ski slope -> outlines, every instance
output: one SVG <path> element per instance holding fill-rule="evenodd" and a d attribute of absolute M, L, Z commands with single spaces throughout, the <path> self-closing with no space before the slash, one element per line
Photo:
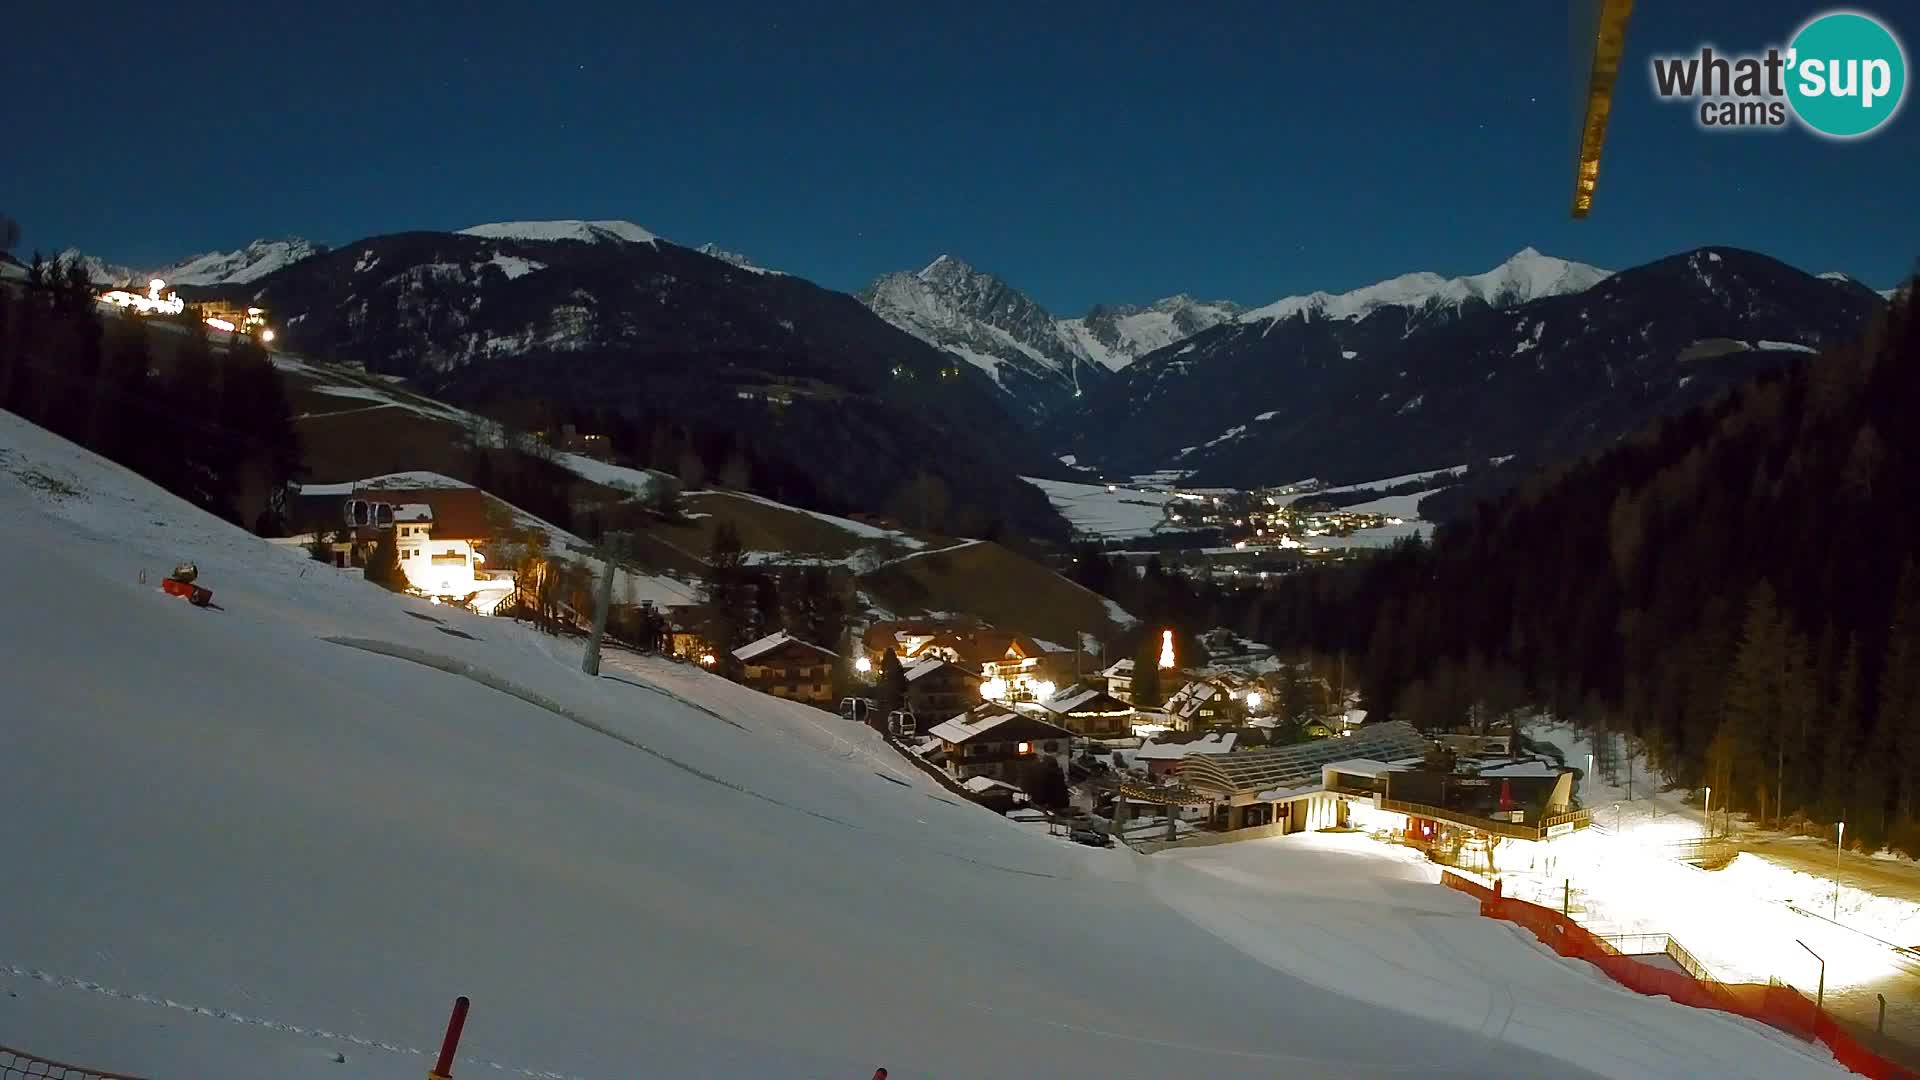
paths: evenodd
<path fill-rule="evenodd" d="M 1393 954 L 1355 951 L 1339 988 L 1305 977 L 1221 920 L 1195 921 L 1168 908 L 1219 902 L 1217 882 L 1182 880 L 1179 864 L 1066 845 L 954 800 L 858 727 L 667 662 L 615 654 L 600 679 L 580 675 L 575 644 L 390 594 L 207 516 L 71 445 L 0 412 L 0 544 L 17 555 L 0 566 L 0 652 L 7 688 L 0 839 L 11 873 L 0 895 L 0 1041 L 47 1056 L 151 1077 L 416 1078 L 456 993 L 475 1001 L 456 1075 L 866 1077 L 884 1063 L 896 1076 L 1291 1077 L 1483 1076 L 1573 1077 L 1594 1058 L 1458 1022 L 1458 1007 L 1422 1019 L 1355 994 L 1400 972 Z M 1546 1010 L 1577 1040 L 1572 1014 L 1630 1008 L 1659 1024 L 1604 1029 L 1633 1075 L 1700 1075 L 1705 1061 L 1744 1075 L 1813 1075 L 1810 1058 L 1736 1025 L 1560 975 L 1559 963 L 1436 890 L 1401 905 L 1433 908 L 1474 941 L 1469 965 L 1424 964 L 1433 986 L 1483 987 L 1486 971 L 1566 983 Z M 1323 904 L 1295 919 L 1286 905 L 1242 917 L 1325 947 L 1391 920 L 1382 908 L 1353 923 Z M 223 610 L 196 610 L 152 587 L 161 571 L 191 558 Z M 327 639 L 348 639 L 472 672 L 474 679 Z"/>

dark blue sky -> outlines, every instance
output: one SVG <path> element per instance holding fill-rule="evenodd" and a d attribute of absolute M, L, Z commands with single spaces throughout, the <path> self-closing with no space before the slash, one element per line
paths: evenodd
<path fill-rule="evenodd" d="M 138 266 L 284 233 L 336 245 L 373 233 L 524 218 L 625 217 L 683 244 L 713 242 L 842 290 L 949 251 L 1022 287 L 1059 314 L 1182 291 L 1255 303 L 1316 288 L 1345 289 L 1405 271 L 1481 272 L 1524 246 L 1617 268 L 1709 242 L 1757 248 L 1813 272 L 1839 268 L 1885 288 L 1906 274 L 1920 248 L 1913 178 L 1920 173 L 1920 118 L 1910 106 L 1876 138 L 1842 145 L 1798 133 L 1704 135 L 1684 107 L 1655 104 L 1645 72 L 1649 53 L 1777 44 L 1824 5 L 1748 0 L 1638 5 L 1593 218 L 1569 220 L 1576 108 L 1568 16 L 1551 0 L 1455 5 L 1366 2 L 940 4 L 853 3 L 573 7 L 475 2 L 467 5 L 188 5 L 148 26 L 137 9 L 37 2 L 11 14 L 4 61 L 16 94 L 1 132 L 0 208 L 23 222 L 25 248 L 72 246 Z M 1912 55 L 1920 16 L 1894 24 Z"/>

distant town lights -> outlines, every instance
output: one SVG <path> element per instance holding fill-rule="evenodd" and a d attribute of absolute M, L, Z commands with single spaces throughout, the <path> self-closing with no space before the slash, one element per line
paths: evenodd
<path fill-rule="evenodd" d="M 1007 696 L 1007 684 L 1003 679 L 996 677 L 987 680 L 981 684 L 981 694 L 986 700 L 1001 701 Z"/>
<path fill-rule="evenodd" d="M 1164 629 L 1162 633 L 1161 649 L 1157 665 L 1161 669 L 1172 669 L 1175 665 L 1175 659 L 1173 639 L 1173 632 L 1169 629 Z"/>
<path fill-rule="evenodd" d="M 230 332 L 234 331 L 235 327 L 234 324 L 227 320 L 215 317 L 209 317 L 204 320 L 207 325 L 215 329 Z"/>
<path fill-rule="evenodd" d="M 275 338 L 275 332 L 270 329 L 265 329 L 261 331 L 261 339 L 263 343 L 271 343 Z"/>
<path fill-rule="evenodd" d="M 1250 691 L 1246 696 L 1246 702 L 1249 710 L 1258 710 L 1264 700 L 1262 694 L 1257 691 Z"/>
<path fill-rule="evenodd" d="M 866 674 L 872 671 L 872 664 L 870 659 L 863 655 L 855 660 L 855 670 L 861 674 Z"/>

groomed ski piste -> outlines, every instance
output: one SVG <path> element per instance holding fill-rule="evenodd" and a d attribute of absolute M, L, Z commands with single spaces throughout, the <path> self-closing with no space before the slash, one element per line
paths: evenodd
<path fill-rule="evenodd" d="M 1146 856 L 1072 846 L 953 799 L 860 727 L 667 662 L 613 653 L 598 680 L 580 674 L 578 644 L 388 593 L 228 525 L 10 414 L 0 413 L 1 670 L 0 791 L 0 1044 L 97 1068 L 156 1078 L 415 1078 L 425 1073 L 453 996 L 473 998 L 456 1077 L 783 1077 L 984 1077 L 1801 1077 L 1845 1074 L 1800 1043 L 1754 1024 L 1631 994 L 1435 885 L 1432 868 L 1352 836 L 1314 835 Z M 156 588 L 166 569 L 190 559 L 225 610 L 200 610 Z"/>

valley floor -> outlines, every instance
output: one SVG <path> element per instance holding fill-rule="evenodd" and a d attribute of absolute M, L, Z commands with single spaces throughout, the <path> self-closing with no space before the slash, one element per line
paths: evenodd
<path fill-rule="evenodd" d="M 1475 915 L 1417 868 L 1322 837 L 1151 858 L 1066 845 L 954 800 L 861 728 L 661 660 L 616 656 L 598 680 L 579 674 L 577 644 L 387 593 L 189 509 L 153 486 L 0 412 L 1 669 L 8 689 L 0 741 L 0 846 L 10 871 L 0 894 L 0 1043 L 65 1060 L 152 1077 L 419 1077 L 455 994 L 475 1001 L 456 1075 L 860 1077 L 885 1064 L 897 1076 L 1808 1076 L 1831 1072 L 1797 1045 L 1738 1022 L 1633 996 Z M 198 610 L 157 591 L 158 575 L 191 558 L 221 608 Z M 501 688 L 324 638 L 356 638 L 483 672 Z"/>

